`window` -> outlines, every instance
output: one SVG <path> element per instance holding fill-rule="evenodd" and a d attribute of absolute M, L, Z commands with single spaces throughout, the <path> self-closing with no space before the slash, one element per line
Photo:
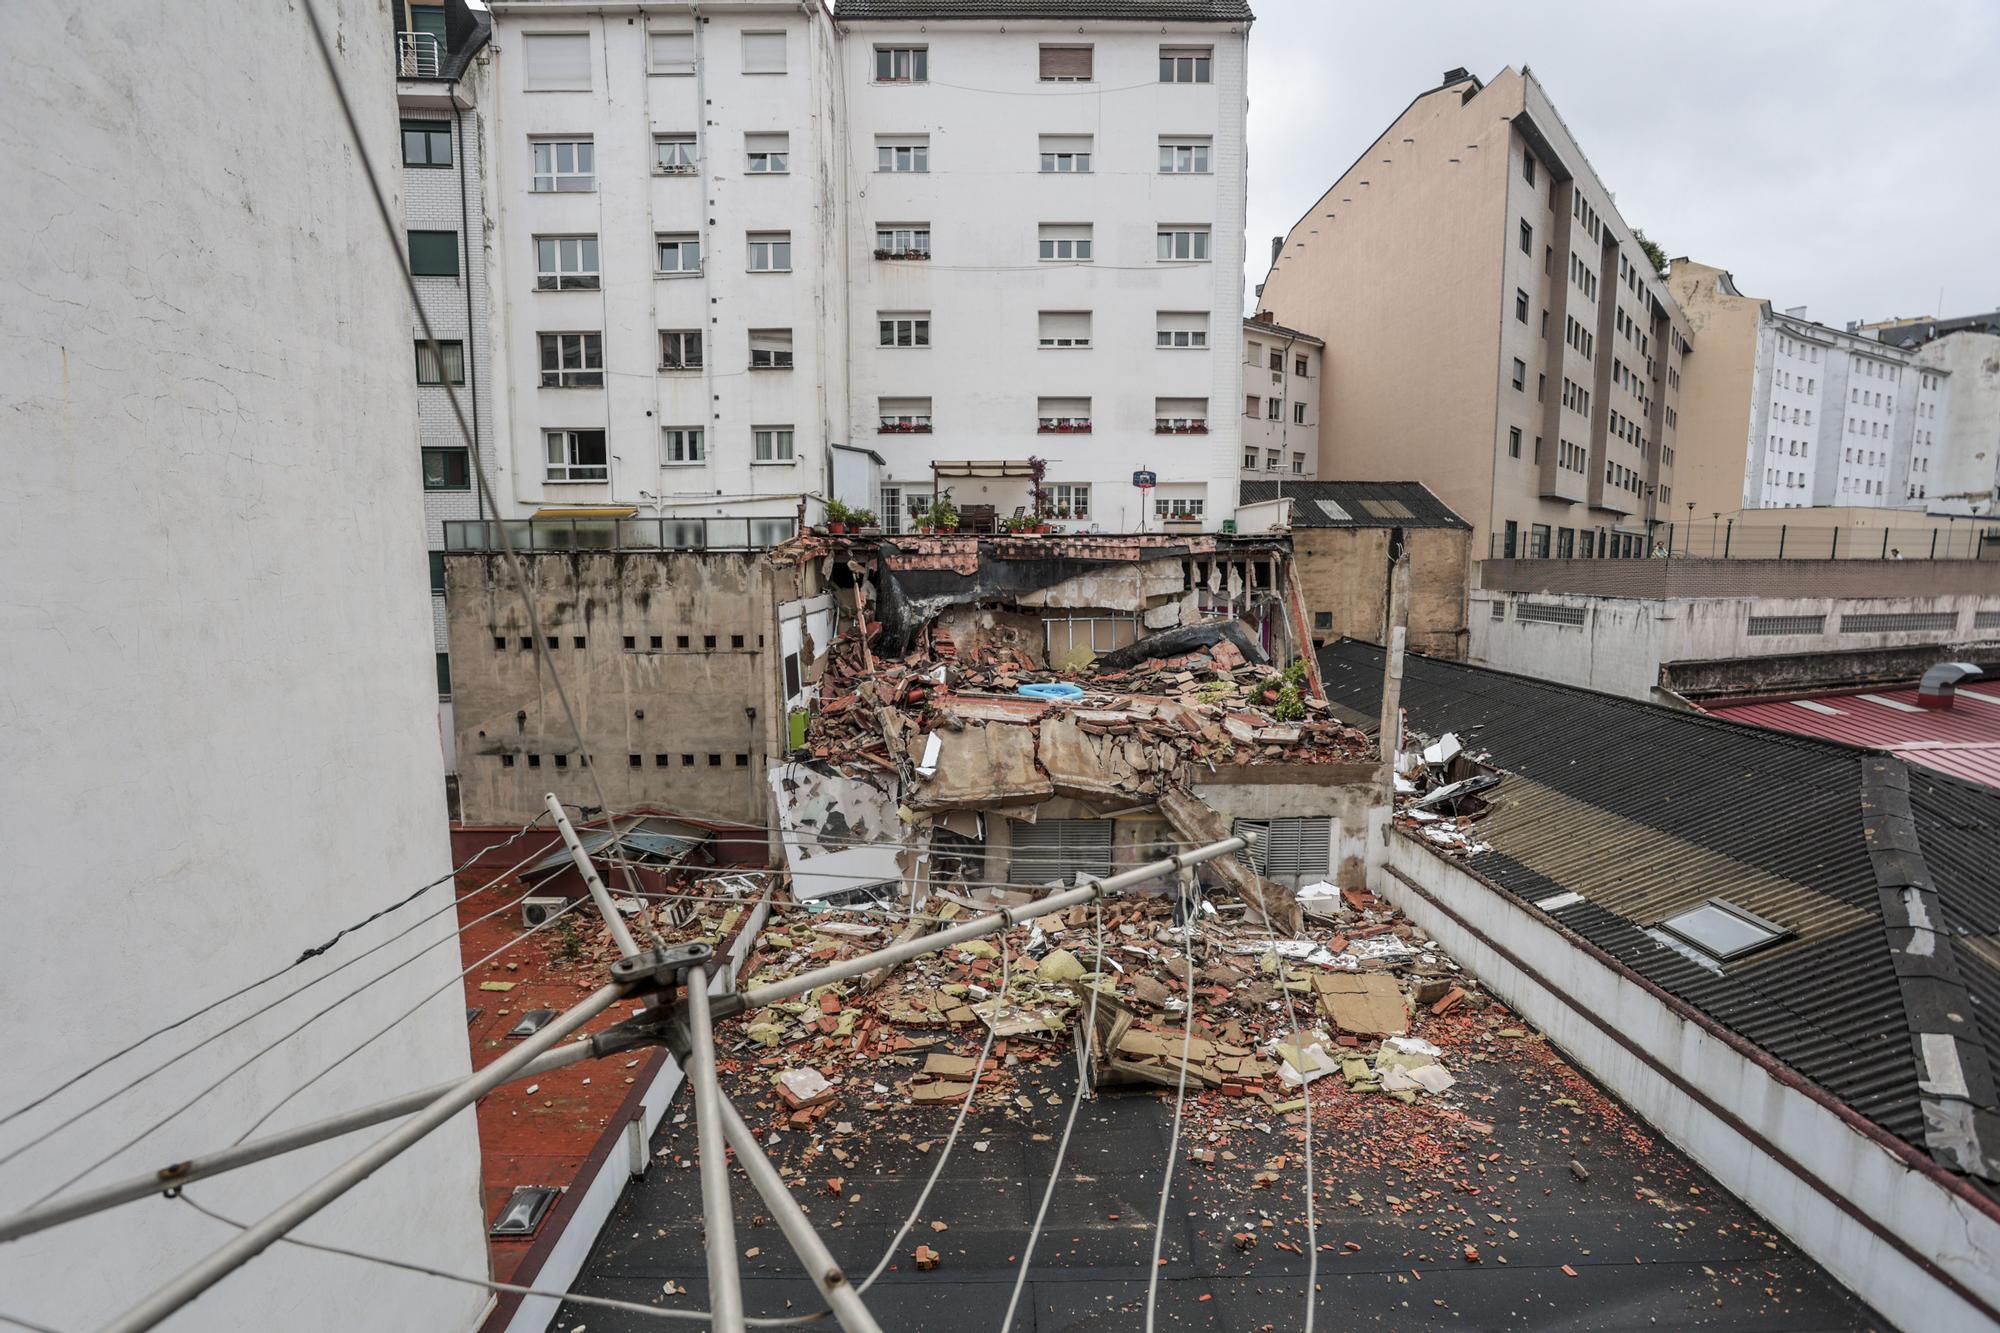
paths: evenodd
<path fill-rule="evenodd" d="M 921 83 L 927 81 L 927 47 L 876 47 L 875 52 L 875 77 L 878 82 L 907 82 Z"/>
<path fill-rule="evenodd" d="M 599 285 L 599 261 L 597 236 L 539 237 L 535 240 L 537 256 L 537 290 L 597 289 Z"/>
<path fill-rule="evenodd" d="M 1254 418 L 1260 415 L 1261 398 L 1257 395 L 1252 394 L 1245 397 L 1245 413 L 1246 417 Z M 1254 455 L 1252 464 L 1254 467 Z"/>
<path fill-rule="evenodd" d="M 413 276 L 432 276 L 457 277 L 459 273 L 458 248 L 458 234 L 453 231 L 412 231 L 408 232 L 410 272 Z"/>
<path fill-rule="evenodd" d="M 1530 304 L 1528 294 L 1523 290 L 1517 289 L 1515 303 L 1515 316 L 1518 322 L 1526 324 L 1528 321 Z"/>
<path fill-rule="evenodd" d="M 1042 397 L 1037 399 L 1037 414 L 1038 432 L 1089 432 L 1091 428 L 1091 400 L 1086 398 Z"/>
<path fill-rule="evenodd" d="M 531 140 L 532 164 L 531 192 L 589 192 L 595 189 L 593 141 L 589 139 L 571 140 L 551 140 Z"/>
<path fill-rule="evenodd" d="M 1162 227 L 1156 232 L 1156 257 L 1163 261 L 1205 261 L 1209 259 L 1209 228 L 1174 229 Z"/>
<path fill-rule="evenodd" d="M 1159 81 L 1165 83 L 1211 83 L 1212 59 L 1212 47 L 1178 47 L 1162 46 L 1159 57 Z"/>
<path fill-rule="evenodd" d="M 442 595 L 446 590 L 446 575 L 445 554 L 441 551 L 429 551 L 428 555 L 431 593 Z M 505 642 L 497 639 L 495 644 L 502 644 Z"/>
<path fill-rule="evenodd" d="M 1159 146 L 1159 173 L 1164 174 L 1207 174 L 1210 170 L 1210 142 L 1205 139 L 1162 140 Z"/>
<path fill-rule="evenodd" d="M 930 433 L 932 429 L 931 402 L 929 398 L 883 398 L 878 399 L 878 433 Z"/>
<path fill-rule="evenodd" d="M 791 369 L 793 365 L 792 331 L 788 329 L 751 329 L 749 333 L 749 367 L 754 370 L 767 369 Z"/>
<path fill-rule="evenodd" d="M 701 269 L 700 239 L 694 234 L 665 234 L 656 236 L 657 272 L 664 275 L 698 273 Z"/>
<path fill-rule="evenodd" d="M 927 312 L 912 314 L 883 314 L 878 317 L 879 346 L 892 348 L 924 348 L 930 346 L 930 320 Z"/>
<path fill-rule="evenodd" d="M 1155 401 L 1155 434 L 1206 433 L 1208 401 L 1204 398 L 1162 398 Z"/>
<path fill-rule="evenodd" d="M 1519 222 L 1519 243 L 1521 250 L 1524 254 L 1532 254 L 1533 238 L 1533 227 L 1524 219 Z"/>
<path fill-rule="evenodd" d="M 451 681 L 448 654 L 441 652 L 435 654 L 437 686 L 438 693 L 441 698 L 449 698 L 451 694 Z"/>
<path fill-rule="evenodd" d="M 1281 374 L 1283 369 L 1283 353 L 1281 349 L 1273 348 L 1269 355 L 1268 368 L 1275 374 Z"/>
<path fill-rule="evenodd" d="M 1088 262 L 1091 258 L 1092 236 L 1092 224 L 1060 224 L 1042 223 L 1038 228 L 1039 258 L 1044 261 Z"/>
<path fill-rule="evenodd" d="M 524 88 L 529 91 L 589 91 L 591 87 L 591 48 L 589 35 L 583 33 L 565 34 L 538 33 L 523 35 Z"/>
<path fill-rule="evenodd" d="M 1207 347 L 1207 327 L 1208 317 L 1205 312 L 1180 312 L 1160 311 L 1156 317 L 1156 347 L 1178 349 L 1201 349 Z"/>
<path fill-rule="evenodd" d="M 431 344 L 422 341 L 415 344 L 416 382 L 420 385 L 463 385 L 465 381 L 463 346 L 461 341 L 447 341 L 436 344 L 437 354 L 433 356 Z"/>
<path fill-rule="evenodd" d="M 1093 48 L 1089 46 L 1044 46 L 1039 47 L 1039 77 L 1041 81 L 1060 82 L 1087 82 L 1093 78 Z"/>
<path fill-rule="evenodd" d="M 1520 358 L 1514 358 L 1511 382 L 1516 391 L 1524 390 L 1526 369 L 1525 363 Z"/>
<path fill-rule="evenodd" d="M 541 362 L 541 388 L 603 387 L 604 379 L 601 333 L 545 333 L 539 335 Z"/>
<path fill-rule="evenodd" d="M 694 37 L 692 31 L 685 30 L 656 31 L 650 34 L 650 67 L 652 73 L 666 75 L 692 75 L 695 71 Z"/>
<path fill-rule="evenodd" d="M 1092 318 L 1090 312 L 1043 311 L 1038 313 L 1038 345 L 1043 348 L 1088 348 L 1091 344 L 1091 328 Z"/>
<path fill-rule="evenodd" d="M 1309 377 L 1309 362 L 1307 357 L 1301 356 L 1294 358 L 1294 377 Z"/>
<path fill-rule="evenodd" d="M 1550 553 L 1550 541 L 1551 529 L 1549 525 L 1541 524 L 1532 524 L 1530 531 L 1529 558 L 1546 559 Z"/>
<path fill-rule="evenodd" d="M 877 171 L 883 173 L 922 173 L 928 171 L 928 136 L 877 139 Z"/>
<path fill-rule="evenodd" d="M 1293 403 L 1293 423 L 1303 425 L 1306 421 L 1306 404 L 1302 402 Z"/>
<path fill-rule="evenodd" d="M 1659 928 L 1719 960 L 1728 960 L 1768 945 L 1790 934 L 1786 929 L 1720 899 L 1709 899 L 1707 903 L 1659 921 Z"/>
<path fill-rule="evenodd" d="M 700 330 L 664 330 L 660 332 L 661 350 L 661 369 L 666 370 L 683 370 L 700 368 L 703 364 L 702 334 Z"/>
<path fill-rule="evenodd" d="M 756 133 L 746 135 L 747 173 L 752 174 L 783 174 L 788 172 L 789 133 Z"/>
<path fill-rule="evenodd" d="M 1043 135 L 1040 139 L 1040 172 L 1045 173 L 1068 174 L 1090 172 L 1092 140 L 1090 136 Z"/>
<path fill-rule="evenodd" d="M 742 35 L 743 73 L 748 74 L 783 74 L 787 64 L 786 33 L 782 32 L 745 31 Z"/>
<path fill-rule="evenodd" d="M 790 463 L 794 461 L 794 432 L 792 426 L 758 426 L 753 429 L 753 463 Z"/>
<path fill-rule="evenodd" d="M 1257 450 L 1253 448 L 1245 451 L 1243 462 L 1243 468 L 1253 470 L 1257 468 L 1259 461 L 1259 455 Z M 1252 405 L 1248 407 L 1247 414 L 1254 416 L 1255 412 L 1254 403 L 1256 399 L 1252 398 L 1246 401 Z"/>
<path fill-rule="evenodd" d="M 1088 519 L 1090 510 L 1090 485 L 1086 483 L 1058 483 L 1051 486 L 1053 502 L 1060 518 L 1066 512 L 1069 518 L 1077 520 Z"/>
<path fill-rule="evenodd" d="M 1275 472 L 1279 470 L 1281 454 L 1279 450 L 1267 450 L 1265 463 L 1266 471 Z"/>
<path fill-rule="evenodd" d="M 665 427 L 662 432 L 662 465 L 691 465 L 705 462 L 704 431 L 699 427 Z"/>
<path fill-rule="evenodd" d="M 1190 518 L 1199 519 L 1205 513 L 1205 498 L 1160 497 L 1155 496 L 1155 517 L 1168 518 Z"/>
<path fill-rule="evenodd" d="M 1301 452 L 1294 452 L 1292 456 L 1292 470 L 1294 474 L 1303 475 L 1305 471 L 1305 454 Z"/>
<path fill-rule="evenodd" d="M 1523 149 L 1523 173 L 1525 181 L 1532 186 L 1536 183 L 1537 173 L 1537 162 L 1531 151 Z"/>
<path fill-rule="evenodd" d="M 1275 396 L 1267 400 L 1266 419 L 1273 421 L 1281 420 L 1282 401 Z M 1275 456 L 1272 463 L 1275 467 Z"/>
<path fill-rule="evenodd" d="M 877 224 L 875 258 L 880 259 L 929 259 L 931 252 L 931 236 L 928 224 Z"/>
<path fill-rule="evenodd" d="M 694 135 L 678 133 L 654 136 L 655 171 L 666 174 L 692 174 L 697 170 L 696 153 L 696 139 Z"/>
<path fill-rule="evenodd" d="M 422 453 L 423 487 L 427 491 L 457 491 L 471 489 L 470 467 L 468 451 L 462 448 L 423 448 Z"/>
<path fill-rule="evenodd" d="M 789 272 L 791 268 L 791 241 L 789 232 L 771 232 L 767 233 L 749 233 L 747 237 L 748 267 L 751 272 Z"/>
<path fill-rule="evenodd" d="M 601 429 L 585 430 L 550 430 L 545 432 L 546 456 L 546 480 L 550 482 L 602 482 L 608 480 L 608 460 L 605 431 Z"/>
<path fill-rule="evenodd" d="M 405 121 L 401 123 L 404 165 L 423 167 L 450 167 L 452 163 L 452 127 L 449 121 Z"/>

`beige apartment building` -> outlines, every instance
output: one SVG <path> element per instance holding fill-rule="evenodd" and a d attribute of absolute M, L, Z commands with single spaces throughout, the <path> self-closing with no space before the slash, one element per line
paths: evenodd
<path fill-rule="evenodd" d="M 1649 527 L 1673 510 L 1677 397 L 1689 333 L 1670 295 L 1541 86 L 1524 70 L 1507 68 L 1487 83 L 1459 68 L 1418 96 L 1278 243 L 1259 305 L 1279 322 L 1320 336 L 1330 373 L 1320 377 L 1319 478 L 1415 476 L 1474 526 L 1474 552 L 1484 555 L 1639 556 L 1649 550 Z"/>

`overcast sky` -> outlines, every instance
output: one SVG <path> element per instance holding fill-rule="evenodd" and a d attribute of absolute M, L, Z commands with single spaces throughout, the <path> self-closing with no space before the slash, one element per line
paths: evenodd
<path fill-rule="evenodd" d="M 1455 65 L 1487 80 L 1507 65 L 1530 65 L 1627 219 L 1666 251 L 1732 270 L 1742 291 L 1833 325 L 1893 316 L 2000 309 L 2000 100 L 1993 87 L 2000 56 L 2000 0 L 1828 0 L 1680 0 L 1671 6 L 1592 0 L 1393 0 L 1252 0 L 1247 302 L 1267 267 L 1269 248 L 1409 102 Z"/>

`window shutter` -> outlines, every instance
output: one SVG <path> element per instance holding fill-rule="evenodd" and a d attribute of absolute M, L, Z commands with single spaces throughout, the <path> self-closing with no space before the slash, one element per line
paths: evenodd
<path fill-rule="evenodd" d="M 591 86 L 590 38 L 583 34 L 531 34 L 524 37 L 525 87 L 530 90 L 589 90 Z"/>
<path fill-rule="evenodd" d="M 1040 50 L 1040 78 L 1045 79 L 1087 80 L 1091 78 L 1093 49 L 1088 46 L 1042 46 Z"/>
<path fill-rule="evenodd" d="M 1114 821 L 1090 819 L 1044 819 L 1032 824 L 1010 820 L 1012 846 L 1007 881 L 1022 884 L 1042 884 L 1059 879 L 1071 882 L 1078 876 L 1106 877 L 1111 873 Z"/>
<path fill-rule="evenodd" d="M 655 72 L 668 73 L 692 72 L 694 63 L 694 45 L 692 32 L 657 32 L 652 34 L 652 64 Z"/>
<path fill-rule="evenodd" d="M 786 69 L 786 39 L 784 33 L 747 32 L 742 35 L 744 71 L 761 73 L 782 72 Z"/>
<path fill-rule="evenodd" d="M 1331 820 L 1326 817 L 1301 817 L 1266 821 L 1234 820 L 1232 834 L 1239 836 L 1247 832 L 1259 834 L 1262 840 L 1252 848 L 1238 855 L 1240 861 L 1266 877 L 1289 883 L 1294 888 L 1312 880 L 1326 878 L 1330 869 L 1329 843 L 1331 835 Z"/>

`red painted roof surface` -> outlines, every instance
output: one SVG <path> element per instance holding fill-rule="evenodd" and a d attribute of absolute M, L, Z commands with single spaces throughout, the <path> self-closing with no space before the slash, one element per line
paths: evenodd
<path fill-rule="evenodd" d="M 1766 728 L 1887 750 L 1907 762 L 1923 765 L 1965 780 L 2000 788 L 2000 681 L 1979 681 L 1958 686 L 1952 709 L 1917 709 L 1917 689 L 1913 686 L 1777 701 L 1715 702 L 1704 706 L 1710 714 Z"/>

